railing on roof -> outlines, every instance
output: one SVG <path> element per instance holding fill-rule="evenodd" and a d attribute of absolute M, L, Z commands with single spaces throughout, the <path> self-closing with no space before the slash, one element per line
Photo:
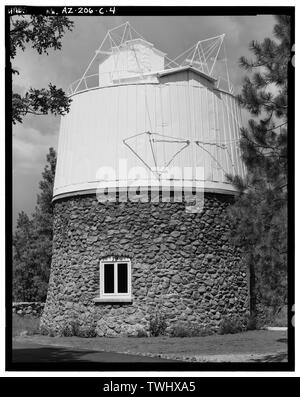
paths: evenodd
<path fill-rule="evenodd" d="M 127 75 L 125 78 L 124 71 L 112 71 L 114 72 L 97 73 L 86 76 L 84 78 L 78 79 L 71 83 L 67 89 L 66 93 L 69 96 L 90 90 L 98 88 L 114 86 L 122 84 L 129 84 L 133 82 L 144 81 L 149 78 L 149 76 L 157 74 L 154 72 L 146 74 L 142 74 L 135 72 L 132 73 L 132 77 L 128 75 L 129 71 L 126 71 Z M 214 87 L 222 89 L 222 81 L 226 86 L 227 81 L 223 77 L 219 76 Z M 224 88 L 223 91 L 227 91 L 233 95 L 233 88 L 231 85 L 230 90 Z M 194 69 L 198 69 L 200 73 L 201 71 L 193 65 Z"/>
<path fill-rule="evenodd" d="M 137 81 L 145 80 L 151 76 L 155 74 L 155 72 L 149 73 L 140 73 L 136 71 L 131 72 L 127 70 L 115 70 L 111 72 L 96 73 L 86 76 L 73 82 L 67 89 L 67 95 L 71 96 L 78 93 L 97 88 L 106 87 L 123 84 L 130 83 L 133 81 L 139 82 Z"/>

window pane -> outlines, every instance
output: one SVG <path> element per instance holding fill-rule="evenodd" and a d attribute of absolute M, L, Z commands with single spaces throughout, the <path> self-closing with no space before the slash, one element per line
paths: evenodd
<path fill-rule="evenodd" d="M 128 291 L 128 274 L 127 263 L 118 263 L 118 292 L 121 293 L 127 293 Z"/>
<path fill-rule="evenodd" d="M 105 264 L 104 267 L 104 293 L 114 293 L 114 264 Z"/>

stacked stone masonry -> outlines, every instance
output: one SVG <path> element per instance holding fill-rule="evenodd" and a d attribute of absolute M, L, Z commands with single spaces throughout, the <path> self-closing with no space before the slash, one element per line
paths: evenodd
<path fill-rule="evenodd" d="M 23 316 L 29 315 L 39 317 L 41 314 L 43 310 L 45 304 L 42 302 L 13 302 L 12 307 L 12 308 L 13 313 Z"/>
<path fill-rule="evenodd" d="M 206 194 L 204 207 L 201 213 L 188 214 L 183 203 L 111 203 L 105 204 L 97 202 L 95 195 L 73 197 L 55 201 L 53 256 L 47 300 L 40 325 L 49 332 L 58 333 L 72 321 L 76 321 L 82 329 L 94 328 L 98 336 L 136 335 L 139 330 L 149 332 L 149 320 L 157 310 L 165 316 L 169 331 L 177 323 L 193 324 L 217 330 L 222 319 L 228 315 L 244 317 L 248 314 L 248 296 L 247 271 L 242 265 L 238 251 L 230 245 L 227 235 L 230 225 L 225 212 L 233 197 L 216 194 Z M 132 290 L 133 300 L 129 303 L 96 303 L 93 299 L 99 297 L 100 260 L 109 256 L 120 257 L 130 257 L 132 266 Z"/>

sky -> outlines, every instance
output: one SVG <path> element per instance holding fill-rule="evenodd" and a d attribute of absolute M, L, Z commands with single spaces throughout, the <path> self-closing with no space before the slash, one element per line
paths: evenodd
<path fill-rule="evenodd" d="M 238 62 L 239 57 L 243 55 L 251 57 L 248 47 L 251 40 L 261 41 L 266 37 L 271 37 L 275 19 L 272 15 L 266 16 L 169 16 L 104 17 L 92 16 L 71 18 L 75 23 L 73 31 L 65 34 L 62 43 L 62 51 L 49 51 L 49 55 L 39 55 L 29 47 L 23 52 L 20 50 L 13 63 L 13 67 L 19 70 L 20 74 L 14 78 L 13 87 L 14 91 L 22 94 L 31 87 L 36 88 L 47 87 L 50 82 L 60 88 L 66 90 L 70 83 L 80 78 L 108 30 L 128 21 L 147 41 L 153 43 L 155 47 L 166 53 L 172 59 L 196 43 L 197 41 L 225 33 L 225 40 L 230 78 L 237 94 L 241 88 L 242 81 L 245 71 L 240 68 Z M 14 228 L 19 211 L 25 211 L 29 216 L 34 210 L 42 172 L 46 163 L 46 156 L 50 147 L 57 148 L 60 121 L 60 117 L 27 115 L 24 119 L 22 124 L 18 124 L 13 127 L 13 222 Z"/>

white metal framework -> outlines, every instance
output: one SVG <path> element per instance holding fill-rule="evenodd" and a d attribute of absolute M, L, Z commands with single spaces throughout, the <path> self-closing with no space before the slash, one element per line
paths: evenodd
<path fill-rule="evenodd" d="M 103 40 L 90 61 L 81 78 L 75 81 L 69 86 L 67 91 L 68 95 L 73 95 L 79 92 L 102 86 L 120 84 L 122 81 L 122 67 L 120 64 L 121 53 L 124 48 L 128 49 L 132 52 L 136 64 L 132 72 L 132 76 L 144 78 L 147 73 L 143 68 L 137 54 L 136 43 L 141 40 L 153 48 L 153 44 L 149 43 L 145 38 L 134 29 L 128 21 L 108 31 Z M 217 36 L 199 41 L 196 44 L 173 59 L 168 58 L 166 54 L 156 49 L 164 58 L 164 63 L 161 69 L 154 72 L 189 66 L 191 66 L 210 77 L 217 79 L 216 87 L 232 93 L 233 93 L 233 87 L 230 82 L 228 70 L 225 43 L 224 38 L 225 34 Z M 113 56 L 113 64 L 110 64 L 109 70 L 99 74 L 98 65 L 105 62 L 108 58 Z"/>
<path fill-rule="evenodd" d="M 172 60 L 165 64 L 165 69 L 177 67 L 191 66 L 205 74 L 218 80 L 216 86 L 233 94 L 233 87 L 230 82 L 228 70 L 225 44 L 224 37 L 225 39 L 225 34 L 199 41 L 190 48 L 182 53 Z"/>
<path fill-rule="evenodd" d="M 160 180 L 161 176 L 179 153 L 181 153 L 184 149 L 190 145 L 190 141 L 184 139 L 176 138 L 157 133 L 152 133 L 149 131 L 138 134 L 136 134 L 123 140 L 123 142 L 146 167 L 148 169 L 153 173 L 158 180 Z M 148 163 L 143 159 L 142 155 L 135 150 L 133 145 L 131 146 L 129 142 L 130 141 L 136 140 L 137 137 L 146 137 L 150 147 L 153 161 L 152 164 Z M 177 146 L 170 154 L 168 159 L 163 159 L 159 158 L 158 154 L 159 150 L 157 145 L 161 143 L 166 144 L 177 144 Z"/>

